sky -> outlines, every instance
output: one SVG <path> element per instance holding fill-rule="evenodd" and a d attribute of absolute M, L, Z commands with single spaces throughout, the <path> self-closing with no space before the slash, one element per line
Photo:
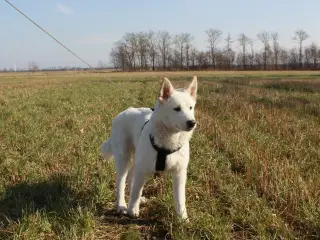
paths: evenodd
<path fill-rule="evenodd" d="M 100 59 L 106 64 L 110 65 L 109 53 L 115 42 L 119 40 L 125 33 L 130 32 L 167 30 L 172 34 L 187 32 L 195 36 L 194 45 L 203 51 L 208 47 L 205 31 L 210 28 L 217 28 L 224 32 L 223 37 L 225 38 L 229 31 L 234 40 L 238 37 L 240 33 L 245 33 L 252 38 L 256 38 L 257 33 L 263 31 L 278 32 L 280 36 L 280 45 L 286 48 L 291 48 L 296 44 L 292 39 L 295 29 L 302 29 L 306 30 L 311 37 L 305 44 L 313 42 L 320 44 L 320 33 L 318 26 L 320 19 L 320 0 L 226 0 L 222 1 L 212 0 L 200 0 L 196 1 L 186 0 L 163 0 L 159 1 L 145 0 L 124 0 L 120 1 L 102 0 L 61 0 L 57 1 L 51 0 L 8 0 L 87 62 L 95 67 Z M 56 66 L 85 66 L 81 61 L 67 51 L 16 11 L 4 1 L 0 1 L 0 29 L 1 33 L 0 52 L 0 68 L 26 68 L 29 61 L 34 61 L 42 68 Z M 235 42 L 234 49 L 239 51 L 239 47 Z M 255 46 L 258 50 L 259 46 L 257 42 Z M 224 41 L 220 41 L 221 47 Z"/>

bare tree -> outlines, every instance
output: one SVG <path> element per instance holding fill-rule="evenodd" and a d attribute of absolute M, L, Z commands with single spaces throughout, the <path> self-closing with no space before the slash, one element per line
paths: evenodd
<path fill-rule="evenodd" d="M 305 48 L 304 55 L 304 60 L 305 58 L 304 64 L 305 62 L 305 67 L 306 69 L 310 69 L 312 57 L 312 52 L 310 47 L 306 47 L 308 48 Z"/>
<path fill-rule="evenodd" d="M 219 30 L 219 29 L 215 29 L 211 28 L 205 31 L 206 35 L 207 34 L 210 50 L 212 65 L 215 70 L 215 60 L 216 56 L 215 56 L 217 45 L 220 40 L 222 35 L 222 31 Z"/>
<path fill-rule="evenodd" d="M 205 52 L 201 51 L 201 53 L 200 51 L 197 57 L 197 61 L 198 61 L 199 68 L 203 69 L 207 69 L 209 66 L 209 64 L 210 52 Z"/>
<path fill-rule="evenodd" d="M 137 51 L 138 55 L 139 63 L 141 69 L 145 69 L 147 68 L 147 64 L 148 46 L 148 38 L 147 34 L 143 32 L 138 32 L 140 33 L 136 34 L 137 42 Z"/>
<path fill-rule="evenodd" d="M 249 42 L 251 53 L 249 56 L 249 60 L 250 68 L 252 69 L 254 68 L 255 58 L 254 46 L 254 42 L 251 38 Z"/>
<path fill-rule="evenodd" d="M 289 55 L 287 51 L 283 49 L 280 50 L 280 55 L 279 57 L 282 65 L 285 70 L 289 69 L 288 68 L 289 62 Z"/>
<path fill-rule="evenodd" d="M 318 61 L 319 57 L 319 53 L 318 50 L 319 52 L 318 46 L 314 43 L 312 43 L 310 47 L 311 54 L 313 65 L 313 69 L 317 69 Z"/>
<path fill-rule="evenodd" d="M 238 39 L 239 43 L 242 48 L 242 66 L 244 70 L 246 67 L 246 48 L 249 43 L 250 43 L 251 39 L 243 33 L 241 34 L 240 35 Z"/>
<path fill-rule="evenodd" d="M 302 29 L 299 29 L 295 31 L 295 34 L 293 38 L 294 41 L 298 42 L 299 46 L 299 68 L 302 68 L 302 57 L 303 59 L 302 50 L 303 46 L 302 46 L 304 41 L 309 38 L 309 36 L 306 31 Z"/>
<path fill-rule="evenodd" d="M 116 69 L 121 68 L 124 72 L 127 67 L 129 68 L 129 64 L 128 55 L 126 48 L 126 44 L 122 41 L 119 41 L 115 43 L 115 47 L 111 50 L 110 55 L 112 63 Z"/>
<path fill-rule="evenodd" d="M 228 33 L 228 35 L 226 39 L 225 40 L 226 44 L 224 53 L 227 63 L 227 69 L 231 69 L 233 63 L 235 59 L 235 53 L 232 49 L 232 43 L 233 43 L 232 39 L 230 35 L 230 33 Z"/>
<path fill-rule="evenodd" d="M 218 49 L 215 54 L 216 54 L 216 66 L 218 69 L 222 69 L 225 62 L 224 55 L 223 56 L 223 51 L 222 51 Z"/>
<path fill-rule="evenodd" d="M 136 69 L 136 61 L 138 45 L 138 41 L 137 34 L 133 33 L 126 33 L 124 37 L 124 45 L 125 49 L 128 59 L 129 67 L 129 71 L 132 69 L 134 72 Z"/>
<path fill-rule="evenodd" d="M 31 71 L 35 72 L 39 70 L 39 67 L 37 63 L 33 61 L 31 61 L 28 63 L 28 67 L 29 71 Z"/>
<path fill-rule="evenodd" d="M 241 69 L 239 68 L 243 69 L 243 54 L 244 53 L 240 52 L 236 55 L 235 61 L 235 65 L 237 66 L 237 68 Z"/>
<path fill-rule="evenodd" d="M 274 67 L 276 71 L 278 69 L 278 65 L 279 57 L 281 49 L 279 45 L 279 36 L 277 32 L 273 32 L 275 33 L 272 33 L 273 51 L 274 57 Z"/>
<path fill-rule="evenodd" d="M 290 68 L 295 70 L 295 69 L 299 68 L 299 54 L 295 48 L 291 48 L 293 49 L 290 49 L 289 54 L 289 64 Z"/>
<path fill-rule="evenodd" d="M 260 53 L 255 53 L 254 56 L 254 64 L 258 69 L 262 69 L 263 67 L 263 53 L 258 52 Z"/>
<path fill-rule="evenodd" d="M 185 60 L 187 69 L 189 68 L 190 60 L 190 51 L 192 47 L 192 42 L 194 38 L 193 36 L 188 33 L 184 33 L 185 47 Z"/>
<path fill-rule="evenodd" d="M 152 71 L 155 71 L 155 64 L 156 58 L 158 54 L 157 47 L 157 40 L 155 34 L 155 32 L 151 31 L 149 31 L 148 34 L 148 42 L 147 40 L 148 46 L 148 50 L 151 63 L 152 67 Z"/>
<path fill-rule="evenodd" d="M 190 50 L 190 60 L 192 68 L 195 69 L 197 61 L 197 57 L 199 53 L 198 52 L 196 48 L 195 47 L 191 47 L 193 48 Z"/>
<path fill-rule="evenodd" d="M 159 31 L 157 35 L 158 43 L 158 47 L 160 52 L 160 56 L 162 64 L 163 69 L 166 69 L 168 60 L 169 59 L 171 43 L 171 37 L 168 31 Z"/>
<path fill-rule="evenodd" d="M 184 38 L 184 34 L 179 34 L 175 36 L 173 41 L 176 47 L 175 53 L 174 53 L 176 61 L 180 63 L 175 65 L 179 65 L 181 70 L 183 69 L 183 65 L 184 57 L 183 55 L 184 51 L 184 46 L 185 42 Z"/>
<path fill-rule="evenodd" d="M 176 51 L 180 52 L 179 53 L 179 65 L 182 70 L 185 62 L 186 67 L 190 66 L 189 65 L 190 57 L 190 53 L 189 53 L 191 45 L 191 40 L 192 42 L 193 38 L 189 33 L 183 33 L 176 35 L 174 39 L 174 43 L 176 46 Z"/>
<path fill-rule="evenodd" d="M 264 48 L 263 52 L 264 66 L 264 70 L 267 70 L 267 62 L 268 52 L 270 47 L 269 43 L 270 37 L 269 33 L 265 31 L 262 32 L 257 34 L 258 41 L 259 39 L 263 45 L 263 50 Z"/>
<path fill-rule="evenodd" d="M 114 48 L 112 48 L 110 54 L 110 59 L 113 66 L 116 70 L 116 71 L 121 67 L 118 60 L 118 53 L 116 49 Z"/>

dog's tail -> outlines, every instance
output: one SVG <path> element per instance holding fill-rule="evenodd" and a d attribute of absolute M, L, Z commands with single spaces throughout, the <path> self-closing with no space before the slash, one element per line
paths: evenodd
<path fill-rule="evenodd" d="M 111 142 L 111 138 L 108 138 L 100 147 L 100 151 L 102 154 L 104 158 L 109 159 L 113 156 L 113 152 Z"/>

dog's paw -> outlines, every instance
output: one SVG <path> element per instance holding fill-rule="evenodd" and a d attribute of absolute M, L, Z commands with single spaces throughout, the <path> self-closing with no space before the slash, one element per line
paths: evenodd
<path fill-rule="evenodd" d="M 126 206 L 118 206 L 117 209 L 117 213 L 125 215 L 127 214 L 128 210 Z"/>
<path fill-rule="evenodd" d="M 188 223 L 189 221 L 189 219 L 186 211 L 183 211 L 179 213 L 178 216 L 179 220 L 185 223 Z"/>
<path fill-rule="evenodd" d="M 181 220 L 185 223 L 189 223 L 190 221 L 188 217 Z"/>
<path fill-rule="evenodd" d="M 189 223 L 190 221 L 188 217 L 186 216 L 180 216 L 179 218 L 178 216 L 178 221 L 182 223 Z"/>
<path fill-rule="evenodd" d="M 147 198 L 142 196 L 140 199 L 141 204 L 142 203 L 145 203 L 149 200 Z"/>
<path fill-rule="evenodd" d="M 137 209 L 129 209 L 128 211 L 128 215 L 133 218 L 135 218 L 139 217 L 139 210 Z"/>

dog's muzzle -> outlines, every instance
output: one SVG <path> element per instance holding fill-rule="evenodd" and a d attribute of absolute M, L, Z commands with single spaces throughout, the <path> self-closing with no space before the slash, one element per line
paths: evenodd
<path fill-rule="evenodd" d="M 187 128 L 188 131 L 192 130 L 195 126 L 196 125 L 196 121 L 194 120 L 189 120 L 186 122 Z"/>

